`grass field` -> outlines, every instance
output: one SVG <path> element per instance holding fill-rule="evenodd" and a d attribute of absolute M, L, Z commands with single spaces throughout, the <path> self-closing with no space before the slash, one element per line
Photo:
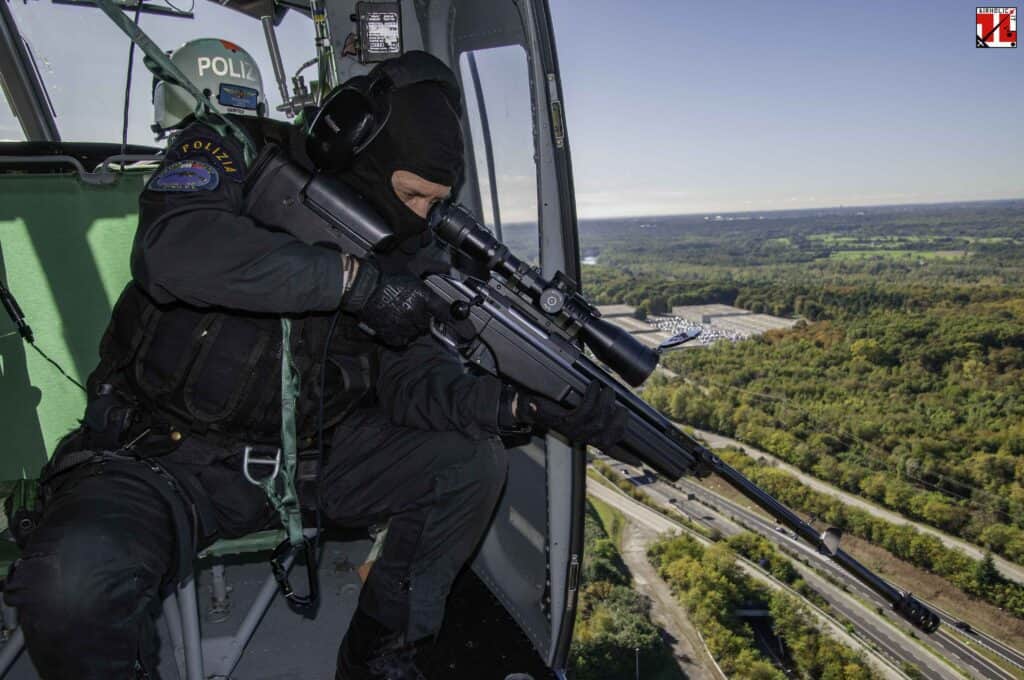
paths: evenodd
<path fill-rule="evenodd" d="M 617 510 L 607 504 L 592 496 L 588 496 L 588 501 L 594 508 L 600 517 L 603 528 L 608 535 L 613 541 L 617 549 L 621 550 L 622 544 L 621 544 L 623 528 L 626 522 L 625 517 Z"/>
<path fill-rule="evenodd" d="M 891 249 L 861 249 L 857 250 L 844 250 L 832 252 L 830 258 L 840 260 L 849 260 L 874 258 L 887 259 L 929 260 L 942 259 L 960 259 L 967 255 L 966 251 L 960 250 L 936 250 L 932 251 L 920 250 Z"/>
<path fill-rule="evenodd" d="M 1008 237 L 978 237 L 938 238 L 926 235 L 858 236 L 843 235 L 838 233 L 819 233 L 806 236 L 807 240 L 833 249 L 829 258 L 836 260 L 858 260 L 875 258 L 890 260 L 923 260 L 958 259 L 970 255 L 966 249 L 973 244 L 1011 243 L 1016 240 Z M 772 239 L 766 242 L 784 241 L 789 239 Z"/>
<path fill-rule="evenodd" d="M 1018 244 L 1022 242 L 1021 239 L 1010 237 L 982 237 L 964 236 L 962 239 L 970 243 L 993 244 Z"/>

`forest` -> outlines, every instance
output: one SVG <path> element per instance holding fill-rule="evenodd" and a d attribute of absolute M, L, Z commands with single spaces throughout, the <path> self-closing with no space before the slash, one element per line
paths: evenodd
<path fill-rule="evenodd" d="M 1024 201 L 720 216 L 691 216 L 582 223 L 581 250 L 592 264 L 583 268 L 583 290 L 599 304 L 629 303 L 651 314 L 667 314 L 674 305 L 720 302 L 751 310 L 803 319 L 793 329 L 669 355 L 663 363 L 680 377 L 651 379 L 644 396 L 676 420 L 734 437 L 769 451 L 813 475 L 1024 564 Z"/>

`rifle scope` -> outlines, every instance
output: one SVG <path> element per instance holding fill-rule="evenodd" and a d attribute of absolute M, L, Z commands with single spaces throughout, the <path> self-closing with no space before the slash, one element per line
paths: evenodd
<path fill-rule="evenodd" d="M 600 318 L 599 312 L 582 297 L 574 285 L 559 272 L 551 281 L 544 278 L 538 269 L 518 259 L 461 205 L 441 201 L 433 207 L 428 216 L 430 227 L 439 238 L 493 272 L 502 276 L 515 291 L 526 295 L 543 313 L 568 320 L 579 329 L 579 337 L 598 359 L 610 367 L 632 386 L 638 386 L 647 378 L 657 365 L 659 358 L 658 352 L 642 344 L 625 331 Z"/>

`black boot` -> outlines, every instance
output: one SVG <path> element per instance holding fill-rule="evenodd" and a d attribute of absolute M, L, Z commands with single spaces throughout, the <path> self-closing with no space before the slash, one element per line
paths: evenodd
<path fill-rule="evenodd" d="M 336 680 L 427 680 L 415 665 L 416 644 L 406 642 L 402 633 L 393 631 L 364 612 L 361 608 L 357 608 L 339 648 L 337 663 Z"/>

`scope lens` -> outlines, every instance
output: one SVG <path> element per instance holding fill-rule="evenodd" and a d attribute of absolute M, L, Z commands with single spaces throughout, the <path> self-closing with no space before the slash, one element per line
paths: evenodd
<path fill-rule="evenodd" d="M 581 337 L 597 358 L 611 368 L 632 386 L 639 386 L 651 373 L 657 365 L 659 357 L 654 350 L 641 343 L 626 331 L 598 318 L 591 318 L 581 328 Z"/>

